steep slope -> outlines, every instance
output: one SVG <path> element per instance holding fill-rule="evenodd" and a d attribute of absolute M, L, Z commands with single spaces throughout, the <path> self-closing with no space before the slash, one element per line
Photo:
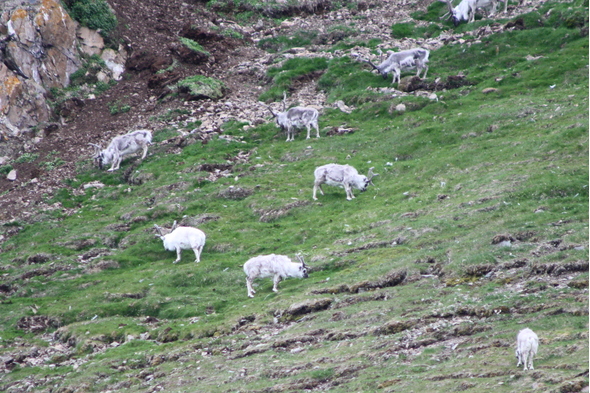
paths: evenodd
<path fill-rule="evenodd" d="M 330 11 L 297 15 L 284 19 L 229 23 L 245 16 L 221 2 L 208 5 L 150 1 L 112 1 L 119 20 L 119 34 L 134 49 L 128 77 L 96 99 L 86 101 L 83 112 L 38 145 L 41 155 L 56 151 L 67 163 L 45 183 L 43 177 L 4 187 L 1 302 L 0 389 L 7 391 L 201 391 L 205 392 L 358 391 L 584 391 L 588 385 L 588 38 L 581 26 L 563 26 L 574 19 L 567 3 L 510 5 L 511 15 L 523 12 L 524 30 L 483 21 L 432 37 L 390 39 L 391 26 L 426 8 L 427 4 L 363 3 Z M 378 58 L 378 50 L 419 44 L 432 49 L 428 83 L 412 94 L 399 91 L 350 55 L 355 52 Z M 118 173 L 102 172 L 78 157 L 87 145 L 135 127 L 152 127 L 155 141 L 146 160 L 127 159 Z M 255 299 L 247 298 L 242 264 L 253 255 L 274 253 L 291 255 L 301 251 L 312 269 L 307 280 L 283 280 L 276 295 L 269 279 L 257 281 Z M 320 139 L 283 141 L 259 97 L 277 102 L 286 88 L 289 102 L 323 106 Z M 347 202 L 341 189 L 327 187 L 317 203 L 310 200 L 313 168 L 329 162 L 351 163 L 364 174 L 372 165 L 379 174 L 371 188 Z M 177 265 L 153 233 L 153 224 L 170 226 L 174 220 L 203 229 L 208 235 L 201 262 L 195 265 L 190 250 Z M 197 73 L 219 78 L 229 86 L 223 100 L 185 100 L 182 92 L 167 91 L 167 83 Z M 519 328 L 534 329 L 542 340 L 533 372 L 515 368 L 514 343 Z M 194 37 L 216 59 L 205 64 L 189 64 L 179 49 L 179 32 Z M 32 174 L 47 157 L 21 167 Z M 130 111 L 110 114 L 114 104 L 131 106 Z M 11 209 L 25 194 L 30 203 L 17 211 Z M 430 25 L 419 19 L 416 29 Z M 588 5 L 570 4 L 587 12 Z"/>

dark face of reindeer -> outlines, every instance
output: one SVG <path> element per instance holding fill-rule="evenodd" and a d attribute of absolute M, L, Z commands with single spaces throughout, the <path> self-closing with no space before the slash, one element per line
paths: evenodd
<path fill-rule="evenodd" d="M 101 151 L 100 154 L 99 152 L 95 158 L 95 160 L 100 170 L 104 169 L 104 155 Z"/>
<path fill-rule="evenodd" d="M 453 12 L 452 18 L 454 26 L 455 27 L 456 27 L 460 24 L 461 20 L 459 18 L 458 19 L 454 13 Z"/>
<path fill-rule="evenodd" d="M 302 278 L 308 278 L 308 273 L 307 268 L 303 263 L 302 265 L 299 269 Z"/>
<path fill-rule="evenodd" d="M 364 176 L 363 177 L 363 183 L 362 181 L 363 186 L 360 189 L 361 192 L 367 191 L 366 190 L 369 184 L 371 184 L 371 180 L 368 178 Z"/>

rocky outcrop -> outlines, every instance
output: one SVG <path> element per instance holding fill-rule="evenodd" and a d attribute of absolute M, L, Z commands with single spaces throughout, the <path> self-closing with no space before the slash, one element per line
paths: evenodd
<path fill-rule="evenodd" d="M 103 39 L 97 32 L 81 26 L 69 16 L 58 0 L 30 0 L 26 2 L 6 0 L 0 15 L 0 131 L 3 136 L 17 136 L 23 131 L 40 123 L 50 120 L 51 110 L 46 100 L 49 89 L 67 87 L 70 83 L 70 76 L 84 64 L 80 55 L 99 55 L 105 62 L 111 74 L 102 79 L 120 79 L 124 69 L 125 57 L 110 49 L 105 50 Z"/>
<path fill-rule="evenodd" d="M 13 135 L 15 130 L 33 126 L 40 122 L 49 120 L 50 110 L 44 99 L 47 89 L 54 87 L 66 87 L 69 83 L 69 75 L 79 68 L 80 62 L 77 58 L 76 24 L 56 0 L 44 0 L 40 2 L 30 2 L 25 6 L 16 5 L 11 9 L 9 3 L 0 17 L 0 34 L 2 58 L 3 62 L 0 66 L 0 78 L 3 86 L 0 90 L 0 113 L 4 118 L 2 127 L 4 132 Z"/>

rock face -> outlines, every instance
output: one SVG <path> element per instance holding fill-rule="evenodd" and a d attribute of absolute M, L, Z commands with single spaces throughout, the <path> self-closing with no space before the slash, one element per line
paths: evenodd
<path fill-rule="evenodd" d="M 81 62 L 77 59 L 76 38 L 76 24 L 56 0 L 30 1 L 25 7 L 8 1 L 4 10 L 0 17 L 0 37 L 3 63 L 0 64 L 0 79 L 2 87 L 0 91 L 0 115 L 5 116 L 2 128 L 11 135 L 15 133 L 14 127 L 21 129 L 49 120 L 50 110 L 44 99 L 47 89 L 53 87 L 66 87 L 69 83 L 69 75 L 79 68 Z"/>
<path fill-rule="evenodd" d="M 81 67 L 80 54 L 101 56 L 113 75 L 105 75 L 104 79 L 120 79 L 124 69 L 126 55 L 104 48 L 104 41 L 96 31 L 81 26 L 70 17 L 58 0 L 30 0 L 26 2 L 11 0 L 3 0 L 2 11 L 0 15 L 0 132 L 5 136 L 17 136 L 26 129 L 49 120 L 51 116 L 51 110 L 45 99 L 50 88 L 66 88 L 70 83 L 70 75 Z"/>

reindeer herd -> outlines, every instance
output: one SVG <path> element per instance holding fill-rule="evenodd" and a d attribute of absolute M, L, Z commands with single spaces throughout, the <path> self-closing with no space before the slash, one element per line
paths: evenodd
<path fill-rule="evenodd" d="M 293 262 L 288 256 L 271 254 L 257 256 L 248 260 L 242 267 L 246 276 L 247 296 L 254 297 L 253 281 L 258 278 L 273 277 L 273 292 L 278 292 L 277 286 L 281 280 L 291 277 L 296 278 L 308 278 L 308 268 L 301 255 L 297 254 L 298 262 Z M 106 148 L 90 143 L 95 148 L 93 159 L 101 170 L 110 164 L 109 172 L 118 170 L 123 159 L 127 156 L 141 152 L 141 160 L 145 158 L 152 141 L 152 134 L 150 130 L 141 129 L 115 137 Z M 312 195 L 313 200 L 317 200 L 316 194 L 318 189 L 323 196 L 322 184 L 339 187 L 345 190 L 347 200 L 354 200 L 353 188 L 364 192 L 377 174 L 373 173 L 374 166 L 370 168 L 366 176 L 362 175 L 352 166 L 330 163 L 316 168 L 314 172 L 314 181 Z M 357 54 L 353 54 L 358 60 L 370 64 L 385 80 L 390 72 L 393 76 L 392 83 L 400 83 L 401 72 L 415 69 L 418 77 L 426 78 L 430 52 L 422 47 L 398 52 L 388 51 L 386 59 L 377 65 Z M 182 250 L 194 250 L 195 262 L 199 262 L 207 238 L 202 230 L 193 227 L 179 226 L 175 220 L 171 229 L 163 228 L 155 224 L 156 237 L 162 239 L 165 250 L 177 252 L 175 263 L 180 262 Z M 271 107 L 267 106 L 278 127 L 287 134 L 287 142 L 293 141 L 297 129 L 306 127 L 309 140 L 312 127 L 316 132 L 316 138 L 320 137 L 318 121 L 319 113 L 316 108 L 298 106 L 287 109 L 286 94 L 283 95 L 282 110 L 275 112 Z M 445 17 L 450 17 L 455 25 L 463 22 L 472 23 L 477 9 L 490 9 L 490 15 L 495 14 L 499 0 L 462 0 L 457 6 L 453 7 L 450 0 L 438 0 L 447 3 L 449 10 Z M 516 355 L 518 362 L 517 366 L 524 365 L 524 370 L 533 370 L 533 358 L 537 352 L 539 340 L 536 334 L 527 328 L 520 331 L 517 337 Z M 507 0 L 503 0 L 506 13 Z"/>

